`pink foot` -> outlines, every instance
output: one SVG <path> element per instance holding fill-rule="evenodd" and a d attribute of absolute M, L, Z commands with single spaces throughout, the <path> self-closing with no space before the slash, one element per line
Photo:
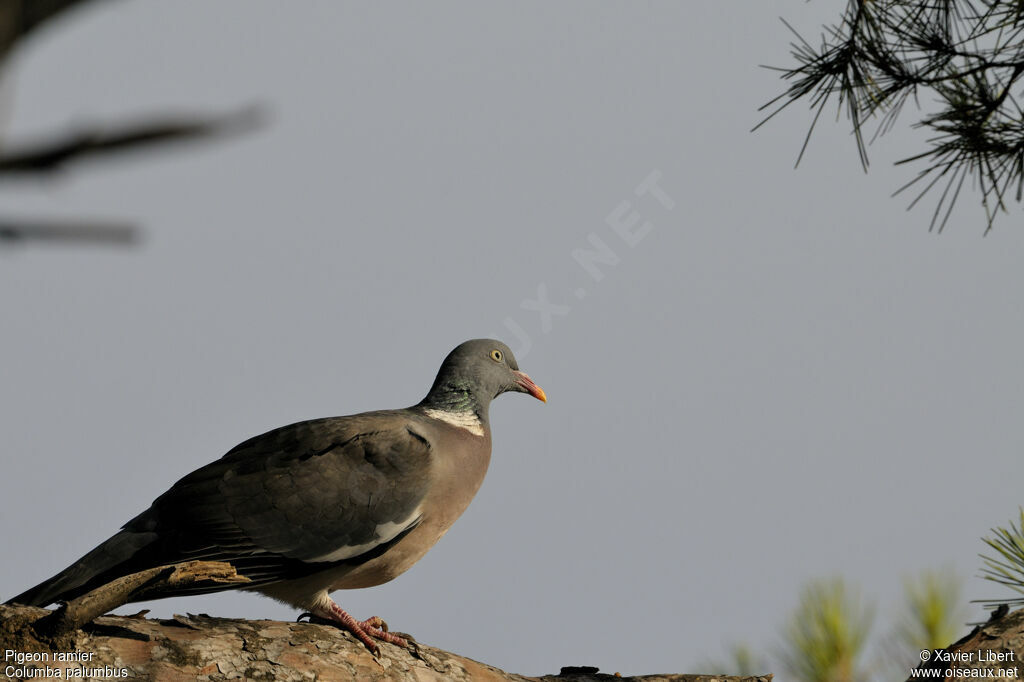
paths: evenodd
<path fill-rule="evenodd" d="M 373 638 L 379 639 L 405 648 L 407 644 L 405 639 L 389 632 L 387 624 L 380 618 L 375 616 L 363 621 L 358 621 L 331 600 L 328 607 L 315 609 L 312 614 L 337 623 L 355 636 L 377 657 L 380 653 L 379 648 Z"/>

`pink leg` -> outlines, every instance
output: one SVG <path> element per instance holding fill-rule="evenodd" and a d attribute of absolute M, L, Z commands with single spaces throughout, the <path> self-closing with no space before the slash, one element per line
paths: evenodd
<path fill-rule="evenodd" d="M 375 656 L 379 654 L 379 648 L 372 638 L 376 638 L 405 648 L 407 644 L 405 639 L 389 632 L 386 623 L 380 618 L 375 616 L 363 621 L 358 621 L 332 601 L 328 601 L 330 606 L 314 609 L 313 614 L 321 618 L 335 622 L 339 624 L 358 638 Z"/>

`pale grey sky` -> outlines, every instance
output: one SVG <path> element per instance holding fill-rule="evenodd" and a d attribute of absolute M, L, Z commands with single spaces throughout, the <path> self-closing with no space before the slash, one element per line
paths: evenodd
<path fill-rule="evenodd" d="M 906 214 L 904 198 L 887 198 L 913 171 L 890 163 L 916 151 L 920 133 L 900 130 L 873 150 L 871 174 L 861 172 L 846 124 L 824 119 L 800 169 L 791 169 L 810 118 L 801 104 L 755 135 L 756 109 L 783 86 L 762 64 L 789 64 L 783 16 L 811 35 L 840 12 L 842 2 L 414 3 L 105 2 L 55 25 L 15 55 L 3 88 L 7 138 L 167 109 L 225 111 L 253 101 L 268 107 L 270 125 L 246 137 L 79 166 L 55 181 L 12 180 L 0 188 L 2 215 L 133 218 L 145 225 L 145 241 L 135 250 L 28 245 L 0 250 L 4 357 L 0 372 L 5 558 L 0 564 L 0 597 L 7 598 L 59 570 L 103 540 L 183 475 L 253 435 L 301 419 L 413 404 L 424 395 L 443 356 L 463 339 L 494 334 L 526 352 L 519 363 L 550 395 L 547 406 L 512 394 L 493 405 L 494 455 L 487 481 L 465 515 L 423 561 L 389 585 L 334 596 L 360 619 L 377 614 L 421 640 L 524 674 L 551 673 L 575 663 L 631 674 L 693 671 L 734 640 L 770 650 L 805 581 L 841 573 L 879 603 L 879 625 L 897 609 L 903 577 L 940 565 L 974 576 L 985 532 L 1015 516 L 1020 495 L 1024 319 L 1019 293 L 1024 244 L 1018 207 L 983 239 L 983 215 L 967 195 L 943 236 L 928 233 L 929 206 Z M 152 603 L 156 616 L 190 611 L 237 617 L 294 619 L 291 609 L 254 594 L 229 594 Z M 598 282 L 571 255 L 595 239 L 615 253 Z M 630 247 L 607 223 L 636 211 L 643 238 Z M 972 576 L 966 597 L 993 597 L 998 591 Z M 545 321 L 534 305 L 540 291 L 559 310 Z M 665 196 L 635 191 L 654 172 Z"/>

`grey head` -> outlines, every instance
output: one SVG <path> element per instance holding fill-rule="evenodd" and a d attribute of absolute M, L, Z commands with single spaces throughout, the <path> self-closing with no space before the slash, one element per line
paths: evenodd
<path fill-rule="evenodd" d="M 472 411 L 486 423 L 490 402 L 500 394 L 510 391 L 526 393 L 546 403 L 546 396 L 543 390 L 519 369 L 516 359 L 506 344 L 493 339 L 475 339 L 459 344 L 444 360 L 431 389 L 420 405 L 428 408 L 459 412 Z"/>

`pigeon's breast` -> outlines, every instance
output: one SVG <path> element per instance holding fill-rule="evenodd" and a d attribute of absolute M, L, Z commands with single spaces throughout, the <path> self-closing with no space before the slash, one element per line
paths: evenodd
<path fill-rule="evenodd" d="M 479 436 L 466 431 L 459 433 L 448 432 L 439 438 L 429 438 L 436 449 L 442 443 L 447 450 L 435 453 L 432 461 L 431 482 L 420 508 L 422 519 L 419 525 L 383 554 L 337 576 L 329 589 L 354 589 L 374 586 L 390 581 L 407 570 L 427 553 L 448 530 L 469 505 L 482 483 L 490 461 L 491 441 L 489 430 L 485 430 L 484 434 Z"/>

